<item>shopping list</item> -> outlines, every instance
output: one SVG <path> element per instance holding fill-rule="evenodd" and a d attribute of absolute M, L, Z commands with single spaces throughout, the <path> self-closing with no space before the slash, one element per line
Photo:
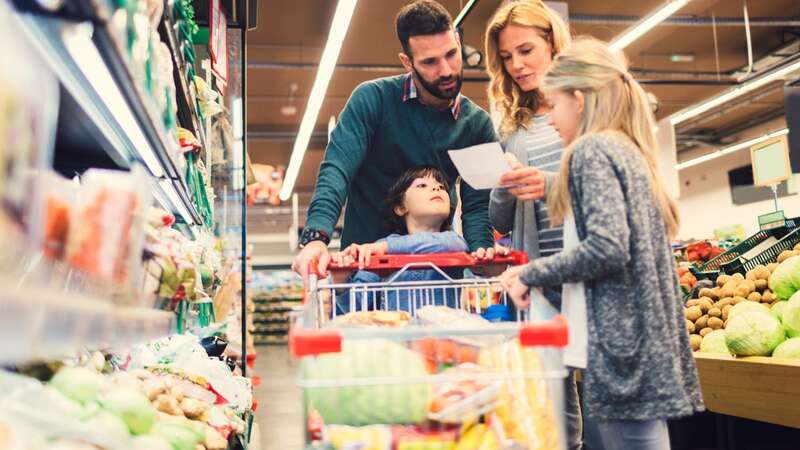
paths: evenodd
<path fill-rule="evenodd" d="M 463 180 L 476 190 L 489 189 L 499 186 L 499 182 L 502 175 L 510 170 L 509 166 L 503 155 L 503 151 L 499 143 L 494 142 L 474 146 L 458 150 L 452 150 L 448 151 L 450 157 Z"/>

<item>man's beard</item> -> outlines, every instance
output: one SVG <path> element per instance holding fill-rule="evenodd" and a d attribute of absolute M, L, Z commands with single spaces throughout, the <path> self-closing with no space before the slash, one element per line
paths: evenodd
<path fill-rule="evenodd" d="M 446 78 L 439 78 L 433 83 L 427 81 L 416 69 L 412 64 L 412 67 L 417 79 L 424 89 L 430 93 L 435 97 L 444 100 L 451 100 L 457 97 L 460 92 L 463 82 L 463 68 L 461 73 L 452 75 Z M 439 86 L 452 80 L 456 81 L 454 87 L 446 90 L 441 89 Z"/>

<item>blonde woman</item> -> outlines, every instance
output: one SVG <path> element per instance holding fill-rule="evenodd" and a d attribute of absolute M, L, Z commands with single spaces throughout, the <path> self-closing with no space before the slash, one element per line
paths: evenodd
<path fill-rule="evenodd" d="M 584 301 L 587 312 L 588 367 L 584 375 L 586 412 L 597 424 L 606 450 L 661 450 L 670 449 L 666 419 L 687 416 L 703 409 L 696 370 L 683 317 L 676 271 L 669 243 L 679 227 L 675 205 L 666 192 L 658 170 L 658 149 L 653 131 L 654 121 L 643 89 L 630 75 L 622 55 L 610 51 L 604 43 L 589 38 L 575 41 L 555 58 L 541 85 L 552 106 L 551 121 L 567 145 L 556 182 L 547 197 L 551 222 L 564 225 L 566 240 L 574 233 L 577 237 L 556 255 L 537 259 L 521 269 L 508 270 L 501 278 L 518 307 L 528 306 L 530 287 L 585 282 L 578 295 L 565 296 L 564 303 Z"/>
<path fill-rule="evenodd" d="M 512 247 L 527 252 L 531 259 L 556 253 L 562 247 L 562 229 L 549 224 L 545 202 L 541 201 L 549 178 L 551 184 L 557 170 L 564 146 L 554 128 L 549 125 L 549 107 L 538 87 L 552 60 L 570 41 L 569 29 L 559 15 L 540 0 L 527 0 L 507 3 L 500 7 L 491 20 L 486 32 L 485 43 L 488 70 L 490 77 L 489 95 L 494 109 L 499 115 L 499 131 L 511 169 L 500 182 L 511 188 L 496 188 L 491 192 L 489 213 L 492 226 L 503 234 L 512 233 Z M 582 448 L 583 425 L 574 372 L 566 380 L 565 403 L 568 449 L 573 450 Z M 561 286 L 549 286 L 543 292 L 554 310 L 560 308 Z"/>

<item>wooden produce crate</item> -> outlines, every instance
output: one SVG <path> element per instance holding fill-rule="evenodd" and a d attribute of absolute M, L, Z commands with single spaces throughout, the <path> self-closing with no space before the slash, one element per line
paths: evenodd
<path fill-rule="evenodd" d="M 792 360 L 763 357 L 751 357 L 737 358 L 721 355 L 694 353 L 704 401 L 708 410 L 717 413 L 796 428 L 800 428 L 800 360 Z"/>

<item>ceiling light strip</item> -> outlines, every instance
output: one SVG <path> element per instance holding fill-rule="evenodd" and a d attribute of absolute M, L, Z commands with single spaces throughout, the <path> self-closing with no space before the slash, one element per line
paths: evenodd
<path fill-rule="evenodd" d="M 714 159 L 745 149 L 747 149 L 755 145 L 773 138 L 787 134 L 789 131 L 787 127 L 779 130 L 738 143 L 701 156 L 681 163 L 675 166 L 678 171 L 701 164 Z"/>
<path fill-rule="evenodd" d="M 800 59 L 794 62 L 760 76 L 754 78 L 717 96 L 685 109 L 674 114 L 670 117 L 670 121 L 673 125 L 677 125 L 745 94 L 760 88 L 774 81 L 782 79 L 791 73 L 800 70 Z"/>
<path fill-rule="evenodd" d="M 324 49 L 317 73 L 300 126 L 299 132 L 295 142 L 282 189 L 280 193 L 280 199 L 284 201 L 290 199 L 306 151 L 323 102 L 345 37 L 354 12 L 357 0 L 339 0 L 336 9 L 327 43 Z"/>
<path fill-rule="evenodd" d="M 611 48 L 618 51 L 625 48 L 645 34 L 679 10 L 689 2 L 689 0 L 670 0 L 635 24 L 613 39 L 610 43 Z"/>

